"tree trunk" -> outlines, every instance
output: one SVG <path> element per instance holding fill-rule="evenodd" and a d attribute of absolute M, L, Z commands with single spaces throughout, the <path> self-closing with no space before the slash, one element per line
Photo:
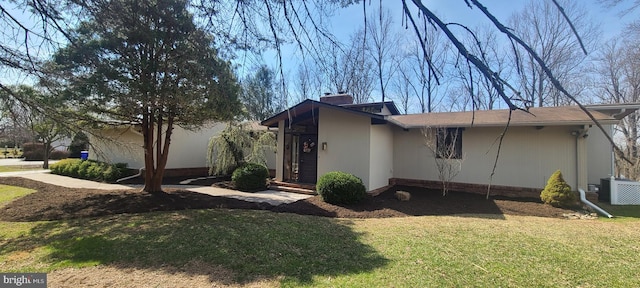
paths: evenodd
<path fill-rule="evenodd" d="M 142 190 L 143 192 L 152 193 L 163 193 L 162 186 L 162 181 L 164 176 L 165 168 L 167 163 L 171 137 L 173 128 L 173 117 L 169 116 L 167 122 L 167 127 L 164 131 L 164 142 L 163 139 L 163 121 L 158 119 L 157 123 L 148 122 L 146 127 L 150 129 L 143 133 L 145 143 L 145 184 Z M 158 130 L 154 140 L 154 128 Z M 143 120 L 143 126 L 146 121 Z M 154 153 L 156 157 L 154 159 Z"/>
<path fill-rule="evenodd" d="M 165 173 L 149 173 L 145 170 L 145 184 L 142 190 L 143 192 L 152 193 L 154 194 L 163 193 L 162 186 L 163 174 Z M 151 176 L 147 175 L 151 174 Z"/>
<path fill-rule="evenodd" d="M 42 168 L 45 169 L 49 169 L 49 160 L 51 148 L 51 144 L 47 142 L 45 142 L 44 147 L 43 160 L 43 164 Z"/>

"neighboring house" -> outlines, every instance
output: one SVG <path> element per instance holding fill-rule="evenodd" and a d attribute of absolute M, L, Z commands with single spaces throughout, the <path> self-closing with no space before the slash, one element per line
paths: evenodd
<path fill-rule="evenodd" d="M 573 189 L 579 187 L 587 190 L 590 184 L 599 184 L 600 179 L 612 175 L 614 161 L 610 144 L 588 116 L 576 106 L 531 108 L 530 113 L 514 110 L 508 130 L 502 144 L 496 170 L 492 180 L 490 176 L 495 162 L 500 136 L 507 125 L 509 110 L 501 110 L 400 115 L 393 102 L 363 104 L 353 105 L 351 96 L 342 94 L 321 97 L 320 101 L 306 100 L 262 122 L 264 126 L 278 128 L 278 144 L 276 162 L 276 180 L 287 182 L 316 183 L 320 176 L 331 171 L 345 171 L 360 177 L 369 191 L 383 188 L 390 184 L 406 184 L 437 188 L 441 187 L 435 161 L 461 161 L 461 169 L 452 181 L 451 189 L 485 193 L 490 183 L 494 194 L 537 197 L 551 174 L 559 168 Z M 434 133 L 435 127 L 458 135 L 456 146 L 458 159 L 448 160 L 439 159 L 427 148 L 424 133 Z M 610 134 L 613 125 L 640 106 L 598 105 L 588 108 Z"/>
<path fill-rule="evenodd" d="M 202 176 L 207 175 L 207 155 L 209 139 L 218 134 L 226 127 L 227 122 L 218 122 L 210 125 L 206 125 L 199 130 L 191 131 L 178 126 L 174 126 L 166 169 L 165 176 L 194 175 Z M 90 135 L 90 144 L 89 155 L 90 159 L 114 163 L 126 163 L 130 169 L 144 168 L 143 136 L 139 126 L 135 124 L 114 122 L 114 124 L 95 132 L 101 137 Z M 267 160 L 269 169 L 275 167 L 275 154 L 267 153 Z M 265 130 L 257 123 L 251 123 L 252 129 Z"/>

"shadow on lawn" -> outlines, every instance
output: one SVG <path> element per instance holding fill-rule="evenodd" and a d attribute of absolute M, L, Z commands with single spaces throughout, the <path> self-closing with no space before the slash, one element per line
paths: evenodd
<path fill-rule="evenodd" d="M 368 245 L 361 243 L 359 234 L 350 229 L 349 221 L 318 217 L 310 217 L 292 214 L 279 214 L 260 211 L 228 210 L 192 210 L 164 213 L 152 213 L 72 220 L 45 222 L 33 228 L 29 234 L 0 244 L 0 252 L 4 254 L 16 251 L 23 251 L 42 246 L 48 246 L 51 252 L 44 261 L 56 266 L 66 262 L 73 266 L 95 263 L 119 267 L 172 271 L 195 261 L 213 266 L 220 266 L 236 274 L 225 284 L 244 283 L 260 279 L 276 279 L 293 285 L 313 282 L 314 275 L 332 277 L 369 271 L 385 265 L 388 261 Z M 205 271 L 187 270 L 182 272 L 198 275 L 209 274 Z M 211 281 L 221 281 L 214 275 L 209 275 Z"/>

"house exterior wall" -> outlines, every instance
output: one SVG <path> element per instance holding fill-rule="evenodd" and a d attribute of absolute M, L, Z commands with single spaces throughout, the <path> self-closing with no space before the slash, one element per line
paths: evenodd
<path fill-rule="evenodd" d="M 393 177 L 393 152 L 394 142 L 393 138 L 394 134 L 391 128 L 388 124 L 383 125 L 370 125 L 370 138 L 371 148 L 369 160 L 370 164 L 369 171 L 369 178 L 368 190 L 374 190 L 388 185 L 389 179 Z"/>
<path fill-rule="evenodd" d="M 539 129 L 532 127 L 510 127 L 503 142 L 497 167 L 492 184 L 497 185 L 538 188 L 543 188 L 548 178 L 555 170 L 560 169 L 569 184 L 574 187 L 577 180 L 576 175 L 576 138 L 570 134 L 577 127 L 558 126 Z M 463 159 L 461 171 L 452 181 L 457 182 L 489 185 L 490 176 L 496 156 L 498 144 L 497 140 L 504 128 L 500 127 L 488 127 L 484 128 L 466 128 L 462 134 L 462 149 Z M 394 129 L 393 165 L 394 177 L 400 178 L 438 181 L 438 174 L 433 154 L 426 148 L 424 137 L 420 129 L 411 129 L 407 131 L 400 129 Z"/>
<path fill-rule="evenodd" d="M 182 127 L 176 126 L 172 136 L 169 156 L 166 168 L 171 169 L 183 168 L 206 167 L 207 159 L 206 161 L 209 139 L 213 136 L 218 134 L 226 127 L 226 123 L 216 123 L 216 124 L 204 127 L 200 130 L 192 131 L 186 130 Z"/>
<path fill-rule="evenodd" d="M 587 143 L 588 184 L 600 184 L 600 178 L 606 178 L 613 175 L 613 161 L 612 146 L 606 138 L 604 133 L 594 126 L 589 129 L 588 136 L 586 139 Z M 603 126 L 610 136 L 611 134 L 612 125 L 603 125 Z"/>
<path fill-rule="evenodd" d="M 89 141 L 91 144 L 89 148 L 89 159 L 94 160 L 112 163 L 127 163 L 127 167 L 136 169 L 144 166 L 144 156 L 142 152 L 142 136 L 127 127 L 106 129 L 95 132 L 100 134 L 99 138 L 89 134 Z"/>
<path fill-rule="evenodd" d="M 114 163 L 128 163 L 128 168 L 135 169 L 144 168 L 143 136 L 129 128 L 121 128 L 105 129 L 98 132 L 103 136 L 111 140 L 104 140 L 94 137 L 90 137 L 91 146 L 89 152 L 90 159 Z M 199 130 L 194 131 L 190 131 L 175 125 L 171 139 L 171 144 L 166 169 L 201 168 L 207 166 L 207 154 L 209 139 L 213 136 L 218 134 L 226 127 L 226 123 L 217 123 L 213 125 L 206 126 Z M 269 151 L 266 154 L 268 168 L 274 168 L 276 161 L 276 154 Z"/>
<path fill-rule="evenodd" d="M 369 191 L 370 177 L 369 172 L 370 162 L 370 141 L 371 125 L 369 117 L 351 114 L 346 112 L 320 107 L 319 113 L 318 140 L 319 147 L 318 154 L 317 171 L 318 179 L 327 172 L 336 171 L 341 171 L 353 174 L 361 178 Z M 322 151 L 322 143 L 327 142 L 327 149 Z"/>

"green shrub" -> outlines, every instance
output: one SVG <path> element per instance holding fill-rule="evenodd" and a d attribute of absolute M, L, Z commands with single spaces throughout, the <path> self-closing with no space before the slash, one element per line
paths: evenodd
<path fill-rule="evenodd" d="M 577 195 L 571 191 L 571 188 L 564 180 L 560 170 L 558 170 L 552 174 L 540 196 L 542 201 L 546 204 L 549 204 L 555 207 L 571 207 L 576 206 L 577 202 Z"/>
<path fill-rule="evenodd" d="M 116 166 L 112 165 L 108 165 L 104 171 L 103 170 L 102 178 L 107 182 L 114 182 L 119 179 L 124 177 L 126 173 L 127 169 L 126 168 L 126 164 L 124 167 L 120 168 Z"/>
<path fill-rule="evenodd" d="M 102 180 L 104 171 L 106 169 L 106 165 L 105 165 L 101 163 L 92 163 L 87 169 L 85 174 L 87 179 L 94 180 Z"/>
<path fill-rule="evenodd" d="M 69 168 L 72 166 L 76 165 L 77 160 L 71 159 L 64 159 L 66 160 L 57 161 L 59 162 L 50 165 L 50 169 L 53 174 L 64 175 L 68 175 L 70 170 Z"/>
<path fill-rule="evenodd" d="M 232 174 L 232 180 L 235 184 L 236 188 L 243 191 L 260 191 L 266 189 L 266 181 L 269 176 L 268 168 L 260 164 L 250 163 L 245 163 L 239 167 L 234 170 Z"/>
<path fill-rule="evenodd" d="M 88 168 L 93 164 L 93 161 L 82 161 L 81 159 L 77 173 L 78 177 L 83 179 L 87 179 L 89 177 L 86 177 Z"/>
<path fill-rule="evenodd" d="M 110 164 L 91 160 L 69 159 L 65 159 L 51 165 L 50 168 L 53 174 L 68 176 L 76 178 L 99 181 L 109 182 L 113 182 L 123 177 L 129 173 L 125 163 Z"/>
<path fill-rule="evenodd" d="M 366 189 L 361 179 L 349 173 L 335 171 L 327 173 L 320 177 L 316 187 L 318 193 L 325 202 L 333 204 L 353 204 L 359 202 L 365 198 L 366 194 Z"/>

